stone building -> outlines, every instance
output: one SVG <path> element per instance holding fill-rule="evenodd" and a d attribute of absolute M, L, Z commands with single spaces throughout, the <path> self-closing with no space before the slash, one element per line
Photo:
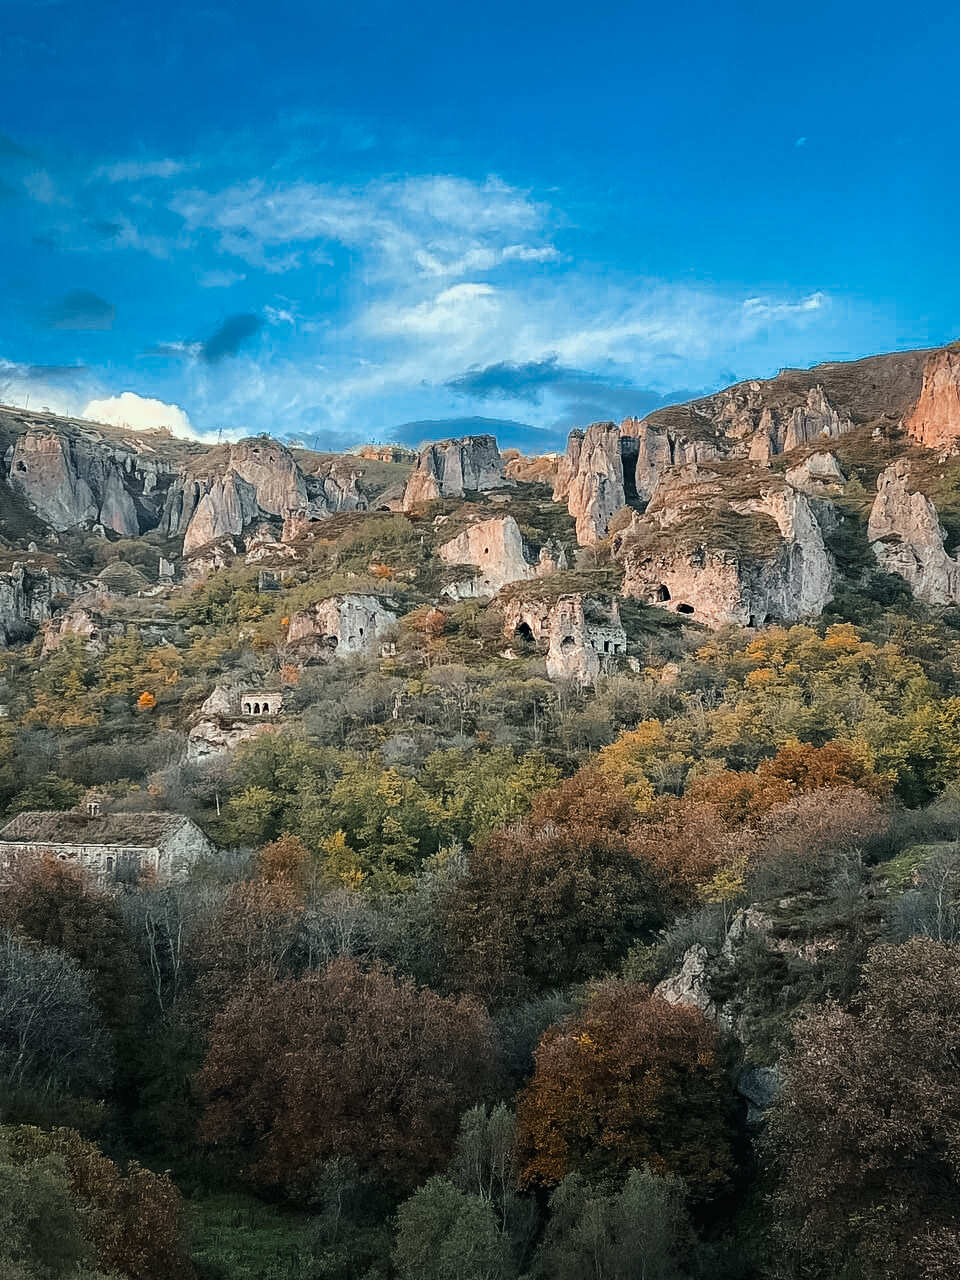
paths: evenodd
<path fill-rule="evenodd" d="M 167 812 L 107 812 L 100 797 L 89 794 L 81 804 L 67 811 L 32 811 L 18 814 L 0 830 L 0 882 L 8 877 L 19 862 L 32 857 L 54 857 L 83 871 L 95 883 L 103 887 L 130 882 L 146 874 L 161 884 L 182 881 L 199 859 L 214 852 L 214 846 L 193 821 L 184 815 Z"/>
<path fill-rule="evenodd" d="M 547 675 L 554 679 L 573 679 L 583 683 L 593 683 L 598 676 L 615 670 L 626 657 L 627 637 L 621 621 L 616 597 L 587 596 L 581 593 L 570 593 L 551 600 L 517 597 L 507 602 L 504 609 L 505 635 L 516 644 L 534 644 L 545 651 Z"/>

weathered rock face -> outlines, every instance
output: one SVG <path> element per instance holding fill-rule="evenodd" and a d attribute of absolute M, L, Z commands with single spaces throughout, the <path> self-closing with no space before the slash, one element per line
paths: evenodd
<path fill-rule="evenodd" d="M 954 346 L 937 351 L 929 356 L 924 367 L 922 390 L 916 406 L 905 422 L 907 432 L 923 446 L 936 449 L 953 449 L 960 438 L 960 348 Z"/>
<path fill-rule="evenodd" d="M 259 518 L 261 513 L 255 488 L 234 472 L 228 472 L 224 477 L 211 477 L 205 490 L 199 493 L 184 530 L 183 555 L 188 556 L 198 549 L 228 536 L 239 536 L 247 524 Z"/>
<path fill-rule="evenodd" d="M 714 1020 L 718 1019 L 718 1011 L 709 990 L 709 952 L 702 944 L 694 944 L 684 954 L 680 969 L 677 973 L 659 983 L 653 990 L 653 995 L 671 1004 L 685 1004 L 697 1008 L 707 1017 Z"/>
<path fill-rule="evenodd" d="M 325 600 L 292 616 L 287 631 L 288 642 L 304 651 L 327 657 L 355 654 L 372 654 L 377 652 L 384 635 L 397 621 L 397 615 L 372 595 L 340 595 Z"/>
<path fill-rule="evenodd" d="M 504 633 L 514 644 L 535 643 L 546 652 L 547 675 L 556 679 L 573 679 L 583 683 L 593 683 L 602 672 L 614 669 L 625 654 L 627 638 L 620 619 L 616 597 L 601 598 L 572 593 L 548 601 L 518 597 L 506 603 L 504 610 Z"/>
<path fill-rule="evenodd" d="M 553 495 L 555 501 L 566 500 L 569 512 L 575 518 L 577 540 L 580 545 L 593 545 L 606 536 L 611 518 L 626 502 L 623 460 L 621 454 L 621 432 L 615 423 L 595 423 L 585 431 L 575 430 L 569 434 L 567 450 L 560 462 Z"/>
<path fill-rule="evenodd" d="M 162 473 L 155 463 L 117 449 L 95 446 L 83 440 L 37 429 L 26 432 L 17 439 L 8 457 L 9 483 L 23 494 L 34 511 L 55 530 L 62 531 L 72 527 L 99 523 L 121 535 L 135 536 L 144 531 L 151 514 L 147 505 L 139 509 L 135 496 L 148 497 Z"/>
<path fill-rule="evenodd" d="M 887 572 L 897 574 L 907 582 L 917 599 L 930 604 L 960 603 L 960 564 L 946 553 L 944 535 L 933 502 L 914 487 L 909 462 L 901 458 L 888 466 L 877 479 L 878 494 L 871 510 L 868 526 L 868 537 L 879 565 Z"/>
<path fill-rule="evenodd" d="M 418 455 L 416 467 L 405 488 L 402 504 L 402 510 L 410 510 L 423 503 L 446 497 L 461 498 L 468 491 L 484 492 L 515 483 L 505 475 L 503 462 L 495 438 L 490 435 L 479 435 L 437 442 L 426 446 Z"/>
<path fill-rule="evenodd" d="M 554 569 L 557 561 L 548 558 L 535 558 L 525 543 L 518 524 L 512 515 L 479 522 L 470 526 L 438 549 L 439 558 L 447 564 L 477 566 L 479 572 L 468 594 L 481 596 L 494 594 L 509 583 L 531 579 Z"/>
<path fill-rule="evenodd" d="M 714 628 L 731 623 L 756 627 L 768 621 L 790 621 L 817 616 L 832 597 L 833 566 L 809 498 L 766 471 L 737 468 L 738 485 L 731 485 L 728 476 L 694 466 L 674 470 L 664 477 L 644 516 L 635 516 L 631 526 L 613 538 L 613 552 L 624 563 L 624 594 L 687 615 Z"/>
<path fill-rule="evenodd" d="M 77 637 L 84 641 L 89 650 L 98 651 L 105 646 L 105 629 L 101 606 L 107 603 L 94 592 L 72 603 L 62 615 L 45 623 L 43 646 L 43 653 L 47 654 L 58 649 L 62 640 L 67 637 Z"/>
<path fill-rule="evenodd" d="M 16 562 L 10 572 L 0 574 L 0 647 L 30 638 L 39 626 L 51 619 L 53 598 L 59 594 L 68 594 L 71 589 L 70 583 L 50 573 L 47 568 L 32 568 L 21 562 Z"/>
<path fill-rule="evenodd" d="M 785 471 L 785 480 L 794 489 L 812 496 L 821 496 L 839 493 L 847 480 L 834 454 L 824 451 L 819 451 L 810 455 L 801 462 Z"/>
<path fill-rule="evenodd" d="M 671 466 L 712 461 L 722 456 L 722 449 L 711 439 L 689 438 L 668 430 L 661 430 L 647 421 L 628 417 L 621 425 L 622 436 L 636 439 L 635 487 L 637 498 L 642 502 L 649 502 L 661 477 Z"/>

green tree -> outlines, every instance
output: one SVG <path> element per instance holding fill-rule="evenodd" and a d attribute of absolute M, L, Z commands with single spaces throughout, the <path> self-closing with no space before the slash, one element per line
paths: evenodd
<path fill-rule="evenodd" d="M 464 1193 L 443 1177 L 434 1177 L 416 1191 L 398 1210 L 394 1262 L 401 1280 L 508 1280 L 516 1275 L 508 1244 L 499 1230 L 492 1204 L 480 1196 Z"/>
<path fill-rule="evenodd" d="M 613 1190 L 592 1186 L 576 1173 L 566 1176 L 550 1197 L 548 1226 L 532 1272 L 534 1280 L 683 1280 L 690 1276 L 693 1235 L 684 1202 L 684 1187 L 679 1178 L 660 1176 L 645 1168 L 630 1170 L 621 1189 Z"/>

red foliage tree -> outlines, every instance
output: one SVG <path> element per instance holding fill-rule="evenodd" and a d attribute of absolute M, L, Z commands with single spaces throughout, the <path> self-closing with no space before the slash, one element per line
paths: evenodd
<path fill-rule="evenodd" d="M 351 958 L 340 957 L 321 972 L 273 984 L 251 985 L 233 998 L 214 1023 L 206 1060 L 197 1080 L 205 1103 L 203 1132 L 206 1139 L 236 1153 L 252 1181 L 308 1198 L 311 1179 L 326 1159 L 351 1157 L 362 1169 L 392 1185 L 408 1189 L 448 1160 L 460 1112 L 484 1093 L 494 1076 L 497 1058 L 491 1022 L 472 1001 L 446 999 L 377 970 L 364 971 Z"/>

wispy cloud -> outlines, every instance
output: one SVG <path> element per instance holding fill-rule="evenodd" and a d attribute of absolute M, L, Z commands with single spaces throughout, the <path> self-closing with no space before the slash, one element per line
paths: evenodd
<path fill-rule="evenodd" d="M 183 172 L 190 167 L 185 160 L 167 158 L 158 159 L 138 159 L 114 162 L 110 164 L 99 166 L 93 173 L 93 178 L 102 178 L 111 183 L 123 183 L 138 182 L 154 179 L 168 179 Z"/>
<path fill-rule="evenodd" d="M 521 243 L 517 233 L 527 233 L 542 241 L 547 227 L 548 209 L 525 193 L 492 176 L 481 183 L 442 174 L 380 181 L 358 188 L 301 182 L 270 187 L 260 179 L 211 192 L 195 190 L 175 195 L 170 206 L 192 228 L 217 232 L 221 250 L 257 265 L 290 270 L 301 262 L 295 246 L 321 247 L 329 243 L 366 254 L 382 272 L 439 277 L 486 271 L 508 262 L 548 262 L 559 255 L 551 243 Z"/>

